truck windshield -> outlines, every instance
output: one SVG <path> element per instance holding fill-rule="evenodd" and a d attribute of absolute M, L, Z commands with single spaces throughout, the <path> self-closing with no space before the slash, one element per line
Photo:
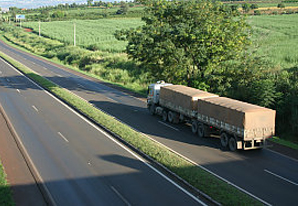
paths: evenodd
<path fill-rule="evenodd" d="M 152 87 L 148 87 L 147 94 L 148 92 L 148 96 L 153 96 L 154 92 L 154 89 Z"/>

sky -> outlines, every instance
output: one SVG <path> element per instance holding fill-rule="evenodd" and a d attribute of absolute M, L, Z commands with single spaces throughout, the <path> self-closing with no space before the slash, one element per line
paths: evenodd
<path fill-rule="evenodd" d="M 83 3 L 87 3 L 87 0 L 0 0 L 0 7 L 3 8 L 15 7 L 22 8 L 37 8 L 43 6 L 55 5 L 67 3 L 70 4 L 75 3 L 79 4 Z M 101 0 L 104 1 L 109 1 L 107 0 Z M 94 1 L 98 1 L 100 0 L 96 0 Z"/>

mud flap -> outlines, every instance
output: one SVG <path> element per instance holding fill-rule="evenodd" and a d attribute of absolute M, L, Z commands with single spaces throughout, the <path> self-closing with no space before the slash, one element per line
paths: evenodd
<path fill-rule="evenodd" d="M 243 144 L 242 141 L 237 141 L 237 149 L 242 149 L 243 148 Z"/>

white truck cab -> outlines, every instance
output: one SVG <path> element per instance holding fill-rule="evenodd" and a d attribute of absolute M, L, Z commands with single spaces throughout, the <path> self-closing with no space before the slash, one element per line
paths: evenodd
<path fill-rule="evenodd" d="M 158 104 L 159 100 L 159 96 L 160 88 L 164 86 L 166 86 L 173 85 L 169 83 L 165 83 L 164 81 L 158 81 L 157 83 L 151 84 L 148 86 L 148 90 L 147 103 L 148 108 L 151 106 L 149 105 L 154 105 Z"/>

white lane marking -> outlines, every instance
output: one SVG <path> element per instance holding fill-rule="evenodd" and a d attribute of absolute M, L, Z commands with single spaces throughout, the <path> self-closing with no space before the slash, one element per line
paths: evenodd
<path fill-rule="evenodd" d="M 119 102 L 109 97 L 106 97 L 107 99 L 113 102 L 114 102 L 118 103 Z"/>
<path fill-rule="evenodd" d="M 69 142 L 67 138 L 59 132 L 58 133 L 62 138 L 64 141 Z"/>
<path fill-rule="evenodd" d="M 264 169 L 264 171 L 270 174 L 283 180 L 292 184 L 296 186 L 298 186 L 298 183 L 296 183 L 286 178 L 272 172 L 266 169 Z"/>
<path fill-rule="evenodd" d="M 131 206 L 131 205 L 118 191 L 112 186 L 110 186 L 113 191 L 121 198 L 119 199 L 123 199 L 122 200 L 127 206 Z"/>
<path fill-rule="evenodd" d="M 40 184 L 43 189 L 44 189 L 47 194 L 49 198 L 50 203 L 54 205 L 52 206 L 57 206 L 57 204 L 54 199 L 48 188 L 45 183 L 45 182 L 42 177 L 33 161 L 30 156 L 26 148 L 21 140 L 21 139 L 16 131 L 14 127 L 11 127 L 11 128 L 13 132 L 17 142 L 19 143 L 21 148 L 22 148 L 24 153 L 24 157 L 29 163 L 28 167 L 31 166 L 37 177 L 36 178 L 36 179 L 40 181 Z M 9 119 L 6 114 L 5 112 L 3 113 L 6 119 Z M 4 111 L 4 110 L 1 104 L 0 103 L 1 110 Z M 35 177 L 33 178 L 35 179 Z"/>
<path fill-rule="evenodd" d="M 38 109 L 33 105 L 32 104 L 32 108 L 38 112 Z"/>
<path fill-rule="evenodd" d="M 42 67 L 43 69 L 48 70 L 46 67 Z"/>
<path fill-rule="evenodd" d="M 95 129 L 100 132 L 107 137 L 112 141 L 125 150 L 137 159 L 150 168 L 169 182 L 185 193 L 195 201 L 204 206 L 208 206 L 207 205 L 192 194 L 190 193 L 182 187 L 172 180 L 159 171 L 155 168 L 149 164 L 143 159 L 125 146 L 119 142 L 113 137 L 98 127 L 98 126 L 91 122 L 86 118 L 81 115 L 69 106 L 47 91 L 32 80 L 23 74 L 17 69 L 12 66 L 3 60 L 4 62 L 12 68 L 18 73 L 22 76 L 23 76 L 29 81 L 37 87 L 39 88 L 58 102 L 67 108 L 80 118 L 83 120 Z M 44 187 L 46 187 L 47 191 L 49 191 L 45 184 L 44 183 Z M 78 97 L 77 94 L 72 93 Z M 174 152 L 178 154 L 180 153 Z M 215 173 L 211 173 L 214 174 L 215 176 Z M 48 195 L 49 193 L 51 197 L 51 195 L 49 192 Z M 228 182 L 227 179 L 226 182 Z M 266 204 L 269 205 L 271 204 Z"/>
<path fill-rule="evenodd" d="M 279 155 L 284 157 L 293 161 L 298 162 L 298 160 L 296 159 L 283 154 L 275 151 L 267 148 L 267 150 L 271 152 Z"/>
<path fill-rule="evenodd" d="M 77 84 L 78 86 L 84 88 L 84 86 L 80 84 Z"/>
<path fill-rule="evenodd" d="M 197 163 L 185 156 L 179 153 L 171 148 L 156 140 L 144 133 L 140 132 L 141 133 L 149 139 L 160 144 L 164 147 L 168 149 L 170 151 L 176 154 L 193 164 L 207 172 L 213 175 L 221 180 L 234 187 L 246 194 L 252 197 L 261 202 L 265 205 L 269 206 L 273 206 L 271 204 L 254 195 L 251 193 L 236 185 L 224 178 L 220 176 L 208 169 L 201 165 Z"/>
<path fill-rule="evenodd" d="M 161 121 L 157 121 L 160 123 L 176 131 L 178 131 L 180 130 L 176 128 L 171 126 L 171 125 L 168 124 Z"/>
<path fill-rule="evenodd" d="M 19 94 L 20 92 L 20 90 L 18 89 L 16 89 Z"/>

